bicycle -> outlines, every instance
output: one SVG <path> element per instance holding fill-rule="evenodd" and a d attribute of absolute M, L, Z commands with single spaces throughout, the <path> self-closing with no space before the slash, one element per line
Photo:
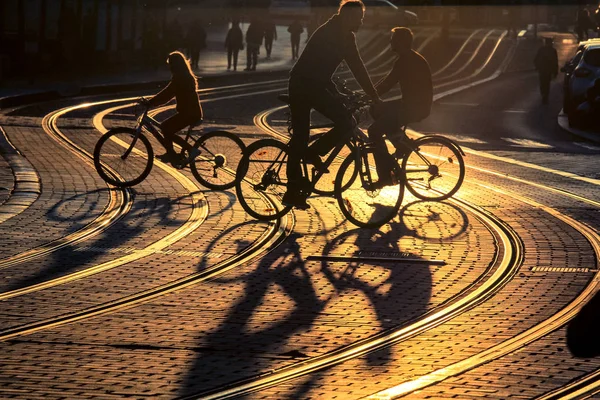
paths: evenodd
<path fill-rule="evenodd" d="M 363 95 L 354 93 L 346 98 L 346 105 L 357 123 L 355 127 L 346 140 L 341 142 L 332 150 L 319 168 L 313 166 L 309 174 L 308 161 L 301 158 L 302 184 L 301 192 L 308 197 L 315 191 L 315 187 L 345 146 L 351 151 L 342 162 L 335 178 L 333 193 L 345 217 L 357 226 L 364 227 L 379 227 L 396 216 L 401 205 L 404 193 L 404 186 L 402 182 L 376 190 L 373 185 L 378 179 L 375 169 L 369 166 L 374 165 L 373 148 L 367 137 L 357 126 L 362 114 L 368 110 L 369 104 Z M 248 146 L 236 172 L 236 193 L 241 206 L 252 216 L 260 220 L 272 220 L 283 217 L 292 207 L 282 205 L 281 200 L 287 188 L 286 166 L 288 151 L 288 145 L 276 139 L 264 139 L 255 142 Z M 399 177 L 403 176 L 397 163 L 394 168 L 394 174 Z M 333 127 L 333 125 L 312 125 L 310 129 Z M 280 96 L 282 100 L 289 102 L 289 98 Z M 311 141 L 319 137 L 318 134 L 311 137 Z"/>
<path fill-rule="evenodd" d="M 401 167 L 405 185 L 409 192 L 419 199 L 437 201 L 446 199 L 454 195 L 460 188 L 464 180 L 465 175 L 464 152 L 459 145 L 450 139 L 439 135 L 426 135 L 414 140 L 410 140 L 403 142 L 407 147 L 407 152 L 403 155 Z M 401 130 L 405 137 L 407 126 L 402 126 Z M 395 156 L 396 162 L 400 159 Z"/>
<path fill-rule="evenodd" d="M 148 114 L 149 106 L 141 99 L 138 103 L 144 108 L 137 118 L 136 128 L 119 127 L 111 129 L 100 137 L 94 149 L 93 157 L 95 167 L 101 178 L 108 183 L 121 188 L 134 186 L 143 181 L 149 174 L 153 166 L 154 152 L 149 140 L 142 131 L 148 132 L 154 136 L 162 146 L 166 148 L 164 136 L 160 130 L 160 123 Z M 195 133 L 194 129 L 203 122 L 201 120 L 189 125 L 185 138 L 186 146 L 182 146 L 179 155 L 179 161 L 171 163 L 175 168 L 182 169 L 189 165 L 192 173 L 199 182 L 206 187 L 215 190 L 224 190 L 235 186 L 235 173 L 246 147 L 242 140 L 233 133 L 219 129 L 205 128 Z M 199 136 L 192 145 L 188 143 L 193 134 Z"/>

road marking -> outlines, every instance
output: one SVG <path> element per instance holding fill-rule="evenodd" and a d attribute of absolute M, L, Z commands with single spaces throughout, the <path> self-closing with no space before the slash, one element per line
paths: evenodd
<path fill-rule="evenodd" d="M 574 144 L 581 147 L 589 150 L 600 151 L 600 147 L 598 146 L 586 143 L 574 142 Z"/>
<path fill-rule="evenodd" d="M 452 134 L 444 134 L 444 136 L 461 143 L 466 143 L 483 144 L 487 144 L 487 142 L 477 138 L 469 136 L 464 135 Z"/>
<path fill-rule="evenodd" d="M 505 109 L 507 110 L 503 110 L 503 112 L 508 113 L 527 113 L 528 111 L 529 110 L 517 109 Z"/>
<path fill-rule="evenodd" d="M 438 102 L 439 105 L 458 106 L 472 107 L 476 107 L 480 104 L 476 103 L 471 103 L 453 102 Z"/>
<path fill-rule="evenodd" d="M 572 268 L 562 267 L 532 267 L 530 270 L 533 272 L 559 272 L 564 273 L 562 272 L 575 273 L 595 273 L 599 271 L 597 269 L 585 268 L 576 268 L 570 267 Z"/>
<path fill-rule="evenodd" d="M 511 143 L 511 146 L 515 147 L 536 148 L 543 148 L 548 149 L 553 148 L 553 146 L 543 143 L 528 139 L 518 138 L 500 138 L 503 140 L 509 143 Z"/>

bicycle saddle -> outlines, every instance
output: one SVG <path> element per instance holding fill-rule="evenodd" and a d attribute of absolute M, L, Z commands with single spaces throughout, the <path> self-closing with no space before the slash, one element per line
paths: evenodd
<path fill-rule="evenodd" d="M 290 98 L 289 94 L 280 94 L 279 96 L 278 94 L 278 99 L 283 102 L 287 104 L 290 104 Z"/>

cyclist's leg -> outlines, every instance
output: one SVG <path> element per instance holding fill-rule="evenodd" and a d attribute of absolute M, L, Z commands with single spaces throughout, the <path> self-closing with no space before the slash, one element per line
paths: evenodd
<path fill-rule="evenodd" d="M 396 149 L 396 157 L 401 158 L 412 149 L 407 145 L 409 139 L 404 130 L 399 129 L 411 122 L 419 121 L 424 118 L 422 115 L 423 113 L 415 109 L 414 110 L 407 106 L 405 103 L 399 102 L 394 109 L 396 116 L 396 127 L 388 132 L 387 136 L 389 141 L 393 144 Z"/>
<path fill-rule="evenodd" d="M 310 146 L 309 152 L 321 156 L 323 156 L 330 152 L 341 140 L 345 140 L 352 132 L 355 126 L 355 121 L 342 102 L 339 97 L 327 90 L 322 89 L 313 96 L 313 108 L 320 113 L 329 119 L 334 123 L 334 128 L 324 134 Z"/>
<path fill-rule="evenodd" d="M 176 135 L 176 133 L 188 126 L 193 122 L 192 119 L 187 116 L 177 113 L 167 119 L 161 123 L 161 131 L 164 136 L 164 145 L 167 152 L 167 155 L 172 156 L 176 154 L 173 145 L 173 141 L 180 145 L 184 147 L 189 147 L 189 144 L 182 138 Z"/>
<path fill-rule="evenodd" d="M 290 84 L 289 90 L 290 96 L 290 109 L 292 121 L 292 137 L 288 145 L 290 150 L 288 154 L 287 169 L 288 186 L 286 194 L 284 196 L 284 201 L 292 205 L 300 204 L 305 202 L 301 195 L 301 184 L 302 177 L 300 161 L 306 150 L 309 136 L 311 104 L 303 89 Z"/>
<path fill-rule="evenodd" d="M 368 129 L 368 134 L 370 139 L 374 145 L 373 155 L 375 159 L 377 174 L 382 184 L 392 184 L 392 178 L 390 174 L 393 169 L 395 161 L 388 151 L 384 136 L 386 134 L 398 130 L 398 120 L 397 105 L 392 102 L 387 102 L 379 106 L 381 110 L 379 115 Z"/>

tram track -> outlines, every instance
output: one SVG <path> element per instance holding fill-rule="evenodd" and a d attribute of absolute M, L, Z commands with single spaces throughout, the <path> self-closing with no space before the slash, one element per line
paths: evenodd
<path fill-rule="evenodd" d="M 481 304 L 498 292 L 505 285 L 498 285 L 495 290 L 486 291 L 481 289 L 495 280 L 491 278 L 474 292 L 453 304 L 436 312 L 432 311 L 433 315 L 427 314 L 419 321 L 407 327 L 395 330 L 382 340 L 370 338 L 333 352 L 320 356 L 249 379 L 238 381 L 226 386 L 186 397 L 186 399 L 197 398 L 209 399 L 224 398 L 233 398 L 266 389 L 294 379 L 366 354 L 384 347 L 391 346 L 441 324 Z M 400 397 L 448 378 L 500 357 L 518 349 L 567 323 L 582 305 L 590 299 L 600 288 L 598 284 L 592 283 L 569 306 L 541 324 L 522 333 L 514 338 L 468 359 L 394 388 L 374 394 L 370 399 L 384 399 Z M 589 227 L 553 209 L 520 195 L 487 185 L 480 184 L 486 188 L 502 194 L 512 196 L 529 205 L 540 209 L 573 227 L 587 239 L 595 253 L 597 262 L 600 258 L 600 236 Z M 256 116 L 255 122 L 263 131 L 280 138 L 286 136 L 278 132 L 269 125 L 267 120 L 270 113 L 286 107 L 275 107 Z M 597 206 L 597 202 L 562 190 L 531 182 L 533 186 Z M 585 387 L 588 393 L 598 389 L 600 372 L 591 375 L 584 382 L 589 384 Z M 462 199 L 451 199 L 464 207 L 473 208 Z M 429 319 L 433 323 L 425 328 L 418 323 Z M 449 310 L 453 310 L 446 319 L 441 316 Z M 599 281 L 600 271 L 592 281 Z M 468 298 L 477 298 L 477 301 L 463 301 Z M 495 218 L 492 213 L 485 212 L 489 218 Z M 522 262 L 522 245 L 520 245 L 520 258 Z M 508 231 L 512 232 L 511 226 L 504 226 Z M 517 235 L 513 232 L 515 238 L 520 243 Z"/>
<path fill-rule="evenodd" d="M 131 210 L 133 198 L 131 189 L 123 189 L 109 188 L 109 203 L 97 218 L 77 231 L 32 249 L 5 259 L 0 260 L 0 271 L 51 254 L 60 250 L 86 241 L 104 232 L 116 223 Z M 0 293 L 0 301 L 60 285 L 120 266 L 149 254 L 159 251 L 186 236 L 198 228 L 207 215 L 206 209 L 202 209 L 201 215 L 196 213 L 191 217 L 195 222 L 189 227 L 145 248 L 135 254 L 95 266 L 88 269 L 26 287 Z M 62 133 L 58 125 L 59 119 L 73 112 L 87 108 L 132 101 L 138 97 L 126 98 L 87 103 L 60 109 L 45 116 L 42 122 L 42 126 L 45 132 L 61 145 L 70 151 L 87 164 L 93 167 L 93 156 Z M 182 173 L 158 161 L 154 163 L 166 172 L 173 175 L 176 180 L 192 194 L 194 204 L 203 204 L 203 200 L 198 192 L 200 188 Z M 104 134 L 101 121 L 107 114 L 106 110 L 95 115 L 93 121 L 94 127 Z M 209 98 L 202 102 L 209 102 L 239 97 L 239 94 L 227 94 L 224 96 Z M 259 83 L 242 84 L 243 88 L 260 86 Z M 127 104 L 119 107 L 109 108 L 111 112 L 131 105 Z M 155 111 L 161 112 L 169 109 L 174 106 L 166 106 Z M 260 89 L 258 92 L 249 92 L 244 95 L 263 94 Z M 280 81 L 266 81 L 269 84 Z M 238 87 L 233 85 L 228 88 Z M 267 94 L 272 91 L 267 89 Z"/>
<path fill-rule="evenodd" d="M 210 280 L 240 265 L 271 251 L 284 241 L 293 229 L 293 213 L 280 220 L 270 223 L 268 227 L 259 238 L 243 250 L 233 256 L 202 271 L 144 291 L 109 302 L 86 308 L 86 309 L 18 326 L 0 332 L 0 341 L 5 341 L 20 336 L 32 334 L 44 330 L 113 312 L 120 311 L 202 282 Z M 0 294 L 0 300 L 63 284 L 104 271 L 149 255 L 173 243 L 179 239 L 174 234 L 183 229 L 181 228 L 159 241 L 165 242 L 156 246 L 157 242 L 137 254 L 127 256 L 89 268 L 84 271 L 17 290 Z M 196 222 L 203 221 L 206 217 L 206 207 L 201 207 L 204 212 L 202 220 L 194 217 L 189 218 L 195 222 L 177 236 L 190 233 L 199 226 Z M 101 118 L 95 118 L 95 124 L 101 124 Z M 179 176 L 185 183 L 188 178 L 183 179 Z"/>
<path fill-rule="evenodd" d="M 212 267 L 208 270 L 201 273 L 195 274 L 159 287 L 155 288 L 108 303 L 89 308 L 78 312 L 21 326 L 16 328 L 0 332 L 0 342 L 19 336 L 30 334 L 80 320 L 132 307 L 136 305 L 201 282 L 206 281 L 233 268 L 241 263 L 246 262 L 255 257 L 259 257 L 261 253 L 276 247 L 284 240 L 286 235 L 273 233 L 271 237 L 253 248 L 254 253 L 242 255 L 237 260 L 229 259 Z M 359 345 L 354 349 L 345 349 L 351 353 L 333 355 L 334 360 L 330 359 L 325 362 L 342 362 L 340 357 L 357 357 L 360 351 L 364 354 L 378 348 L 385 347 L 411 336 L 410 332 L 402 330 L 388 333 L 387 337 L 379 338 L 379 342 L 375 342 Z M 504 276 L 509 278 L 517 269 L 518 262 L 513 261 L 511 266 L 505 267 Z M 288 221 L 279 225 L 275 232 L 290 232 L 292 224 Z M 259 93 L 267 93 L 280 91 L 284 88 L 274 88 L 265 90 Z M 423 329 L 429 329 L 426 321 L 421 321 L 419 326 Z M 330 364 L 322 363 L 317 369 L 326 368 Z M 223 98 L 239 98 L 241 95 L 231 95 Z M 416 325 L 411 335 L 418 334 Z M 510 246 L 519 247 L 518 240 Z M 497 279 L 497 285 L 502 285 L 501 279 Z M 500 230 L 496 233 L 500 236 L 501 228 L 495 227 Z M 501 239 L 504 245 L 507 238 Z M 507 232 L 503 232 L 505 236 L 510 236 Z M 289 375 L 286 380 L 294 378 Z M 249 96 L 256 93 L 243 94 Z M 209 98 L 205 101 L 215 101 Z M 507 265 L 512 262 L 506 261 Z M 426 317 L 430 319 L 435 317 Z"/>
<path fill-rule="evenodd" d="M 484 302 L 504 287 L 517 272 L 523 262 L 523 244 L 517 235 L 510 226 L 483 209 L 467 203 L 463 200 L 451 199 L 452 203 L 467 208 L 485 226 L 495 239 L 496 257 L 481 276 L 458 294 L 411 323 L 394 328 L 325 354 L 247 379 L 242 380 L 211 390 L 184 397 L 184 399 L 202 398 L 207 399 L 233 398 L 266 389 L 282 383 L 344 362 L 401 342 L 440 325 L 456 316 L 469 310 Z M 281 138 L 285 136 L 270 126 L 267 120 L 271 109 L 258 114 L 255 118 L 255 124 L 266 133 Z"/>
<path fill-rule="evenodd" d="M 459 375 L 494 360 L 509 354 L 543 337 L 568 323 L 577 313 L 600 289 L 600 271 L 593 276 L 590 282 L 578 296 L 562 309 L 542 322 L 511 338 L 491 347 L 486 350 L 460 361 L 422 376 L 414 380 L 408 381 L 389 389 L 377 393 L 367 398 L 375 400 L 400 398 L 413 392 L 438 383 L 448 378 Z M 542 210 L 553 217 L 567 224 L 577 230 L 588 241 L 594 252 L 596 261 L 596 270 L 600 269 L 600 236 L 597 231 L 585 224 L 558 211 L 519 194 L 488 185 L 480 184 L 482 186 L 497 193 L 510 196 L 521 202 Z M 598 383 L 591 378 L 588 387 L 597 388 Z"/>

